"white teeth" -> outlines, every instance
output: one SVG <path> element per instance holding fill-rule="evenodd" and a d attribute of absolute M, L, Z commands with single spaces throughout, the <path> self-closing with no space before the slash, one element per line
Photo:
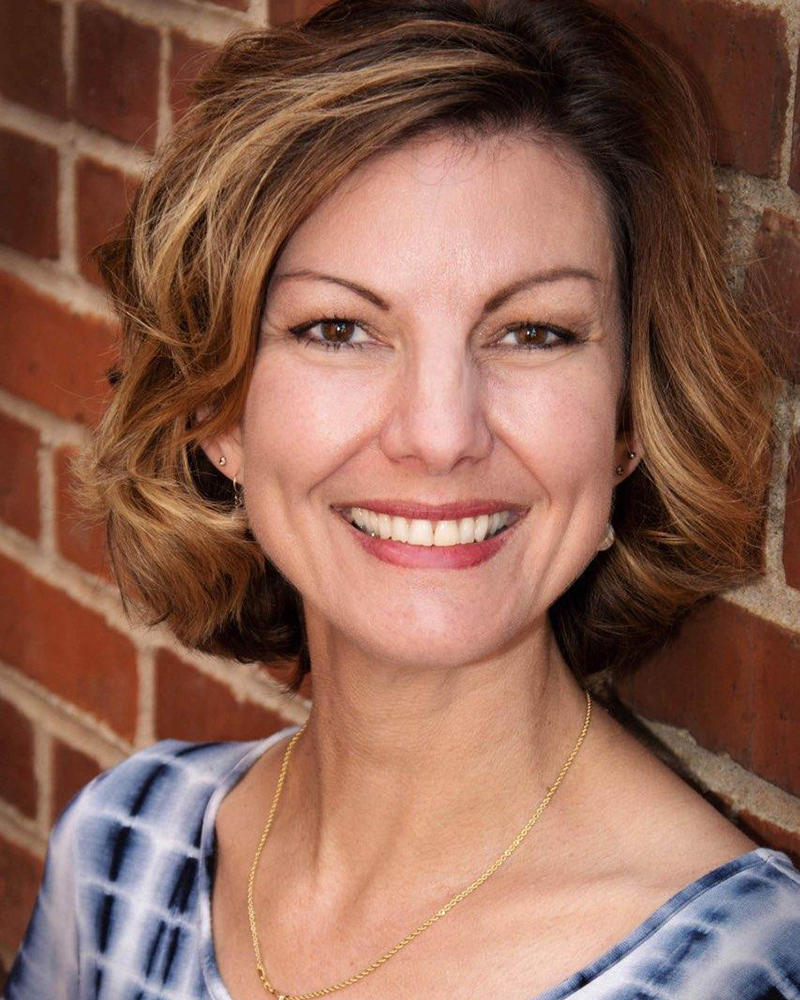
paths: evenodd
<path fill-rule="evenodd" d="M 457 521 L 453 520 L 437 522 L 433 537 L 433 545 L 442 547 L 455 545 L 460 543 L 459 526 Z"/>
<path fill-rule="evenodd" d="M 426 546 L 431 546 L 433 543 L 433 526 L 432 521 L 412 519 L 409 524 L 408 544 Z"/>
<path fill-rule="evenodd" d="M 383 539 L 390 539 L 413 545 L 445 547 L 482 541 L 496 533 L 512 519 L 511 511 L 505 511 L 454 520 L 432 521 L 420 519 L 408 519 L 395 515 L 381 514 L 362 508 L 354 507 L 349 510 L 350 520 L 367 533 Z"/>
<path fill-rule="evenodd" d="M 392 530 L 391 535 L 394 540 L 404 542 L 408 542 L 409 528 L 409 523 L 406 518 L 399 516 L 392 516 Z"/>
<path fill-rule="evenodd" d="M 459 541 L 463 544 L 474 542 L 474 535 L 475 519 L 472 517 L 468 517 L 459 520 Z"/>

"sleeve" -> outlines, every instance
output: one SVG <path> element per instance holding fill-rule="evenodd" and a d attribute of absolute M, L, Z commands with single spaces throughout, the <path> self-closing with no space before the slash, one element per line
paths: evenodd
<path fill-rule="evenodd" d="M 87 786 L 73 799 L 60 816 L 50 833 L 41 884 L 26 931 L 9 973 L 2 1000 L 79 1000 L 79 917 L 77 903 L 77 861 L 78 825 Z"/>

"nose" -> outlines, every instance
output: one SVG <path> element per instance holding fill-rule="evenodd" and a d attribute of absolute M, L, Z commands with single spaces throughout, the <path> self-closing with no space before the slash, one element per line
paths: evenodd
<path fill-rule="evenodd" d="M 391 410 L 381 429 L 380 444 L 386 456 L 397 462 L 416 463 L 430 475 L 446 475 L 461 461 L 479 461 L 491 452 L 493 438 L 486 419 L 480 373 L 463 345 L 447 338 L 433 334 L 423 339 L 423 345 L 410 353 L 396 384 Z"/>

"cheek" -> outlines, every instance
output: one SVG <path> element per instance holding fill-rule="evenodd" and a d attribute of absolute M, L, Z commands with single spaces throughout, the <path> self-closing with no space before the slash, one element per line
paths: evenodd
<path fill-rule="evenodd" d="M 309 488 L 339 466 L 362 439 L 369 426 L 369 414 L 379 413 L 386 388 L 374 375 L 329 365 L 311 363 L 287 353 L 276 353 L 259 358 L 253 374 L 244 415 L 244 441 L 248 488 L 253 489 L 257 481 L 262 487 L 267 479 L 288 491 Z"/>
<path fill-rule="evenodd" d="M 617 379 L 601 358 L 597 364 L 563 365 L 556 362 L 528 372 L 516 372 L 492 382 L 487 407 L 494 415 L 495 430 L 546 489 L 564 488 L 577 491 L 605 489 L 611 480 L 616 428 L 616 401 Z"/>

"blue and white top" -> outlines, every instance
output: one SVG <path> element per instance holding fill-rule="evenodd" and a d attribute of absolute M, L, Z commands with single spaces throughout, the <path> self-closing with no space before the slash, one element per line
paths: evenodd
<path fill-rule="evenodd" d="M 231 1000 L 216 965 L 211 929 L 211 891 L 216 855 L 215 817 L 222 798 L 270 746 L 298 730 L 292 725 L 261 741 L 200 743 L 166 740 L 140 751 L 92 780 L 69 804 L 51 833 L 41 889 L 4 991 L 7 1000 Z M 800 874 L 785 853 L 761 846 L 712 870 L 674 895 L 618 944 L 536 1000 L 800 1000 Z"/>

